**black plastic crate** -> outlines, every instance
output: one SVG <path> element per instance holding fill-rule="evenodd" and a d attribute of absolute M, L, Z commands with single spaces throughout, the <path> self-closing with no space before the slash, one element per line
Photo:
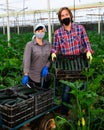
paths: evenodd
<path fill-rule="evenodd" d="M 40 91 L 34 94 L 31 94 L 32 97 L 34 97 L 34 101 L 35 111 L 35 115 L 39 114 L 47 110 L 53 106 L 54 102 L 54 93 L 52 89 L 48 89 L 48 90 L 41 89 Z"/>
<path fill-rule="evenodd" d="M 53 94 L 52 90 L 48 90 L 48 91 L 41 93 L 34 97 L 35 103 L 35 115 L 36 115 L 47 110 L 53 106 Z"/>
<path fill-rule="evenodd" d="M 29 99 L 25 99 L 25 100 L 19 103 L 16 103 L 12 105 L 8 104 L 7 103 L 2 105 L 0 104 L 1 113 L 2 117 L 3 124 L 6 125 L 6 126 L 11 128 L 17 125 L 30 118 L 34 116 L 34 98 L 30 97 Z"/>
<path fill-rule="evenodd" d="M 40 91 L 42 89 L 39 87 L 37 87 L 33 84 L 35 83 L 29 82 L 29 84 L 28 85 L 32 88 L 30 88 L 27 86 L 20 85 L 12 87 L 11 89 L 15 92 L 19 94 L 17 95 L 20 95 L 24 97 L 27 97 L 28 98 L 30 94 L 36 93 Z"/>
<path fill-rule="evenodd" d="M 58 56 L 57 54 L 57 58 L 55 62 L 55 68 L 56 78 L 60 80 L 61 79 L 65 79 L 73 81 L 74 80 L 80 79 L 84 79 L 86 78 L 81 72 L 85 70 L 87 67 L 87 70 L 90 66 L 89 60 L 87 58 L 85 53 L 78 55 L 71 55 L 71 56 L 59 54 Z"/>
<path fill-rule="evenodd" d="M 22 117 L 21 115 L 21 118 L 19 118 L 16 120 L 11 121 L 7 120 L 4 118 L 3 117 L 2 121 L 6 128 L 8 128 L 8 130 L 11 128 L 12 128 L 20 124 L 28 119 L 31 119 L 29 118 L 33 117 L 33 114 L 31 117 L 31 113 L 28 114 L 26 114 L 26 115 Z"/>
<path fill-rule="evenodd" d="M 18 91 L 18 93 L 23 93 L 21 94 L 28 96 L 26 97 L 30 97 L 34 98 L 34 109 L 35 115 L 39 114 L 47 110 L 53 106 L 54 102 L 54 92 L 52 88 L 46 89 L 39 87 L 35 86 L 34 83 L 29 83 L 29 84 L 31 88 L 29 88 L 26 86 L 24 86 L 18 87 L 16 91 Z"/>
<path fill-rule="evenodd" d="M 12 103 L 5 101 L 6 102 L 4 104 L 3 101 L 0 105 L 1 112 L 3 124 L 9 129 L 10 128 L 12 128 L 18 125 L 24 121 L 36 115 L 49 110 L 54 104 L 54 93 L 53 89 L 49 88 L 50 89 L 42 89 L 44 88 L 34 86 L 34 84 L 30 83 L 31 88 L 29 88 L 26 86 L 20 85 L 12 87 L 9 89 L 7 89 L 0 92 L 4 92 L 3 96 L 4 101 L 5 99 L 8 100 L 8 98 L 12 99 L 12 97 L 14 97 L 14 101 L 13 99 Z M 15 99 L 16 101 L 18 97 L 20 101 L 21 102 L 15 102 Z M 1 99 L 2 101 L 2 96 L 1 97 L 0 101 Z M 21 99 L 23 100 L 20 100 Z"/>

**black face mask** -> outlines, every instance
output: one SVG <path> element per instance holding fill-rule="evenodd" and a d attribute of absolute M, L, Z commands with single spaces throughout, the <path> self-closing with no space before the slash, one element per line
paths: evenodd
<path fill-rule="evenodd" d="M 71 20 L 70 18 L 64 18 L 61 22 L 61 23 L 66 25 L 67 26 L 70 24 Z"/>

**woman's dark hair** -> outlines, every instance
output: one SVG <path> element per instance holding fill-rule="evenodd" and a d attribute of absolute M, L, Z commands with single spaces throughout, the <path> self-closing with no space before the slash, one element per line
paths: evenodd
<path fill-rule="evenodd" d="M 44 28 L 41 26 L 40 26 L 34 31 L 41 30 Z"/>
<path fill-rule="evenodd" d="M 68 11 L 71 18 L 71 22 L 73 22 L 72 18 L 73 20 L 73 15 L 71 11 L 68 7 L 64 7 L 60 8 L 60 9 L 57 14 L 58 14 L 58 18 L 61 24 L 62 24 L 61 19 L 61 13 L 63 10 L 67 10 Z"/>

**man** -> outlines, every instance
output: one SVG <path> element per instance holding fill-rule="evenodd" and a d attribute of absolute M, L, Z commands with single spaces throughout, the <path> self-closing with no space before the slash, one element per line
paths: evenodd
<path fill-rule="evenodd" d="M 61 54 L 66 55 L 79 55 L 81 53 L 86 53 L 87 58 L 90 59 L 90 63 L 92 59 L 92 52 L 93 52 L 91 48 L 89 40 L 84 27 L 82 25 L 76 24 L 73 23 L 73 17 L 72 13 L 70 9 L 66 7 L 62 7 L 59 11 L 58 14 L 58 18 L 62 26 L 58 29 L 55 31 L 54 36 L 54 41 L 52 51 L 52 60 L 54 60 L 59 52 L 61 52 Z M 62 97 L 62 101 L 68 103 L 70 102 L 69 97 L 69 92 L 70 88 L 68 86 L 64 86 L 63 96 Z M 66 108 L 64 109 L 63 114 L 68 112 L 68 108 L 64 107 Z"/>

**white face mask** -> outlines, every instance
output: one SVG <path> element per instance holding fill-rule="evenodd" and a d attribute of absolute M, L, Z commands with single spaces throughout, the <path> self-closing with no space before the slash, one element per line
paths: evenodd
<path fill-rule="evenodd" d="M 44 32 L 39 33 L 41 32 L 36 32 L 35 35 L 37 38 L 42 39 L 44 38 L 45 34 Z"/>

